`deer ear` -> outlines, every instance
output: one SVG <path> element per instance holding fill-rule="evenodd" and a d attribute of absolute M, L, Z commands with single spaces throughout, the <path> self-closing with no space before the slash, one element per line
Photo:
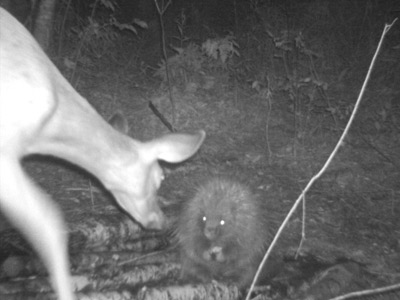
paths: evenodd
<path fill-rule="evenodd" d="M 119 112 L 117 112 L 113 114 L 109 120 L 110 125 L 115 129 L 120 132 L 126 134 L 128 134 L 129 130 L 129 126 L 127 121 L 125 117 Z"/>
<path fill-rule="evenodd" d="M 206 134 L 203 130 L 201 130 L 194 134 L 182 134 L 175 133 L 166 135 L 148 142 L 146 144 L 147 150 L 148 148 L 148 153 L 152 153 L 151 155 L 156 158 L 170 163 L 177 163 L 185 160 L 192 156 L 199 148 L 203 142 Z"/>

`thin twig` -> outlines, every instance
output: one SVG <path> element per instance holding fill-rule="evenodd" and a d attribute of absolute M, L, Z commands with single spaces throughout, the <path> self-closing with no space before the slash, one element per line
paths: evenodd
<path fill-rule="evenodd" d="M 362 87 L 355 105 L 349 120 L 344 131 L 334 149 L 325 163 L 319 172 L 313 177 L 311 179 L 305 188 L 295 202 L 279 229 L 262 260 L 256 273 L 245 300 L 250 300 L 251 293 L 260 274 L 262 269 L 278 239 L 280 237 L 281 233 L 298 206 L 305 195 L 306 192 L 310 189 L 313 184 L 325 171 L 331 162 L 338 151 L 343 142 L 343 141 L 347 134 L 354 119 L 364 93 L 372 72 L 372 70 L 386 34 L 397 20 L 397 17 L 390 25 L 386 24 L 385 25 L 381 38 L 378 44 L 377 49 L 374 55 Z M 303 242 L 303 238 L 301 242 Z"/>
<path fill-rule="evenodd" d="M 173 126 L 166 118 L 156 107 L 152 102 L 153 101 L 149 101 L 149 107 L 153 112 L 162 122 L 170 131 L 171 132 L 176 132 L 175 128 Z"/>
<path fill-rule="evenodd" d="M 344 300 L 349 299 L 355 297 L 368 296 L 380 294 L 388 293 L 392 291 L 400 290 L 400 282 L 396 284 L 384 287 L 359 291 L 348 293 L 348 294 L 329 299 L 332 300 Z"/>
<path fill-rule="evenodd" d="M 162 49 L 165 62 L 165 67 L 166 75 L 168 86 L 169 97 L 171 105 L 172 115 L 172 126 L 175 126 L 175 102 L 173 98 L 170 78 L 170 74 L 166 49 L 165 36 L 165 32 L 163 20 L 163 16 L 168 7 L 171 3 L 171 0 L 169 0 L 164 6 L 164 1 L 162 1 L 162 7 L 160 7 L 157 1 L 158 0 L 154 0 L 156 8 L 158 12 L 160 20 L 161 33 L 162 39 Z"/>

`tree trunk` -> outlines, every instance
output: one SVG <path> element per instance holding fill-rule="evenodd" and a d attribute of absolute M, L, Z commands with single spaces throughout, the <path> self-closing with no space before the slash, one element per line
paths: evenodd
<path fill-rule="evenodd" d="M 43 0 L 39 1 L 33 0 L 39 6 L 35 8 L 37 12 L 36 17 L 33 34 L 38 42 L 41 46 L 45 52 L 48 52 L 48 48 L 49 48 L 52 36 L 53 20 L 57 0 Z"/>

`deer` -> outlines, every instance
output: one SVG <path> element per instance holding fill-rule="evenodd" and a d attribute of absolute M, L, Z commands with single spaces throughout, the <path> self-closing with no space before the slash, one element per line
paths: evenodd
<path fill-rule="evenodd" d="M 203 129 L 193 133 L 172 133 L 144 142 L 133 139 L 127 135 L 129 127 L 125 118 L 117 113 L 108 122 L 103 119 L 84 97 L 79 94 L 65 78 L 42 50 L 31 34 L 8 12 L 0 7 L 0 209 L 10 222 L 31 244 L 48 270 L 50 279 L 55 292 L 60 300 L 75 300 L 71 279 L 67 247 L 68 243 L 67 227 L 58 206 L 23 170 L 21 160 L 25 157 L 34 154 L 45 155 L 57 157 L 83 168 L 99 179 L 106 189 L 110 191 L 119 206 L 145 228 L 154 229 L 161 229 L 165 226 L 166 220 L 157 200 L 157 192 L 164 177 L 159 161 L 178 163 L 188 159 L 196 153 L 206 138 Z"/>

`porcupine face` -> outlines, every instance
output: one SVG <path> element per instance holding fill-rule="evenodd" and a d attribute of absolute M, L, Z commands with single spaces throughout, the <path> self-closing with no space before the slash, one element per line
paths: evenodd
<path fill-rule="evenodd" d="M 198 202 L 199 206 L 197 220 L 199 228 L 199 232 L 201 232 L 199 253 L 202 258 L 207 261 L 215 261 L 221 263 L 234 259 L 237 254 L 239 245 L 236 240 L 235 235 L 237 215 L 238 210 L 237 207 L 239 202 L 233 197 L 240 197 L 236 190 L 238 187 L 229 182 L 222 180 L 214 180 L 205 185 L 196 195 L 194 201 Z"/>
<path fill-rule="evenodd" d="M 202 258 L 207 261 L 211 261 L 226 262 L 225 253 L 228 233 L 226 232 L 229 230 L 228 226 L 231 226 L 231 221 L 229 215 L 225 215 L 217 210 L 218 211 L 209 211 L 205 210 L 205 212 L 201 217 L 200 224 L 204 241 L 204 249 L 202 249 Z"/>

